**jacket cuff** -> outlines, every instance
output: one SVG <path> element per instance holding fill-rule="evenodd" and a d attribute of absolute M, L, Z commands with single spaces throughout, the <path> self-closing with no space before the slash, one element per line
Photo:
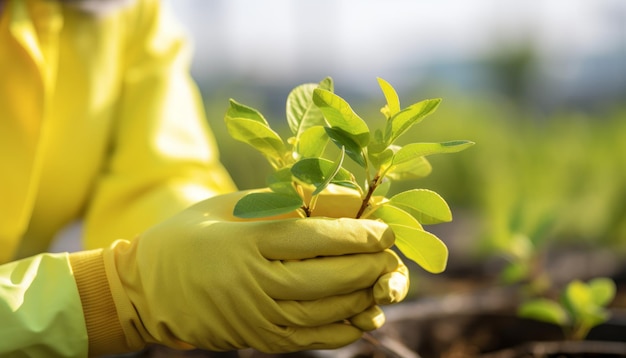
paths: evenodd
<path fill-rule="evenodd" d="M 128 345 L 119 319 L 114 301 L 109 287 L 101 248 L 96 250 L 84 251 L 71 253 L 69 258 L 81 300 L 87 330 L 90 356 L 108 354 L 123 353 L 133 351 Z"/>

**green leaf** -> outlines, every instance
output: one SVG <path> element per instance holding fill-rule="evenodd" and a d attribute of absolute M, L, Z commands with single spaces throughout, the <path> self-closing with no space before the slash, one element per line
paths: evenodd
<path fill-rule="evenodd" d="M 394 180 L 415 179 L 424 177 L 430 174 L 432 170 L 430 163 L 423 157 L 434 154 L 458 152 L 472 146 L 474 143 L 470 141 L 449 141 L 451 142 L 433 143 L 413 143 L 405 145 L 396 151 L 394 155 L 389 169 L 387 175 Z"/>
<path fill-rule="evenodd" d="M 507 247 L 504 252 L 511 256 L 516 260 L 524 262 L 528 262 L 538 251 L 530 237 L 524 234 L 518 233 L 511 233 Z"/>
<path fill-rule="evenodd" d="M 325 121 L 321 111 L 313 102 L 313 92 L 317 87 L 332 91 L 332 79 L 328 77 L 318 84 L 311 83 L 298 86 L 291 91 L 287 98 L 286 107 L 287 121 L 291 131 L 297 138 L 308 129 L 314 126 L 325 126 Z"/>
<path fill-rule="evenodd" d="M 579 338 L 583 338 L 591 328 L 606 321 L 610 316 L 609 312 L 598 305 L 594 301 L 594 297 L 590 286 L 578 280 L 574 280 L 567 285 L 562 295 L 563 304 L 578 325 L 578 332 Z"/>
<path fill-rule="evenodd" d="M 373 211 L 372 216 L 379 219 L 383 220 L 386 224 L 394 224 L 412 227 L 416 229 L 423 229 L 421 225 L 412 215 L 401 208 L 394 206 L 388 202 L 378 207 Z"/>
<path fill-rule="evenodd" d="M 293 184 L 293 180 L 290 168 L 283 168 L 273 172 L 268 178 L 267 183 L 269 188 L 274 192 L 294 196 L 298 194 Z"/>
<path fill-rule="evenodd" d="M 386 112 L 387 118 L 390 118 L 400 111 L 400 103 L 399 98 L 393 86 L 383 79 L 381 78 L 377 78 L 380 87 L 383 93 L 386 100 L 386 110 L 383 111 Z"/>
<path fill-rule="evenodd" d="M 610 312 L 603 307 L 613 299 L 615 292 L 614 281 L 605 278 L 592 279 L 587 285 L 579 280 L 575 280 L 569 283 L 562 294 L 562 303 L 569 312 L 575 323 L 575 330 L 576 338 L 583 339 L 592 327 L 603 323 L 610 318 Z"/>
<path fill-rule="evenodd" d="M 358 186 L 355 182 L 354 178 L 350 172 L 341 167 L 333 177 L 334 170 L 335 172 L 335 163 L 329 160 L 322 158 L 306 158 L 297 162 L 292 166 L 291 171 L 292 175 L 303 183 L 312 185 L 317 188 L 325 182 L 328 177 L 332 176 L 332 177 L 331 183 L 359 190 Z"/>
<path fill-rule="evenodd" d="M 334 128 L 338 128 L 349 134 L 362 149 L 368 145 L 370 136 L 369 129 L 366 123 L 356 114 L 345 100 L 337 95 L 327 90 L 316 88 L 313 94 L 313 101 L 321 110 L 329 126 Z"/>
<path fill-rule="evenodd" d="M 280 136 L 268 127 L 261 123 L 250 119 L 236 118 L 231 118 L 227 117 L 226 120 L 227 129 L 232 138 L 247 143 L 267 157 L 271 161 L 280 162 L 287 151 L 284 143 Z"/>
<path fill-rule="evenodd" d="M 563 294 L 563 301 L 565 305 L 572 314 L 574 316 L 579 316 L 585 313 L 593 304 L 591 291 L 587 285 L 579 280 L 574 280 L 568 284 Z"/>
<path fill-rule="evenodd" d="M 608 313 L 596 304 L 590 286 L 578 280 L 574 280 L 568 284 L 564 291 L 562 299 L 565 306 L 573 317 L 583 325 L 589 328 L 604 322 L 608 317 Z"/>
<path fill-rule="evenodd" d="M 546 299 L 533 299 L 521 304 L 518 310 L 518 314 L 520 317 L 532 319 L 557 325 L 562 327 L 567 325 L 569 322 L 569 318 L 566 311 L 556 302 Z"/>
<path fill-rule="evenodd" d="M 299 156 L 304 158 L 311 157 L 320 157 L 324 152 L 329 139 L 324 126 L 314 126 L 309 128 L 308 128 L 301 133 L 297 141 L 296 149 L 295 149 Z"/>
<path fill-rule="evenodd" d="M 426 156 L 436 154 L 459 152 L 473 145 L 473 142 L 464 140 L 457 141 L 453 141 L 438 143 L 413 143 L 405 145 L 396 152 L 393 159 L 392 165 L 401 166 L 406 162 L 410 162 L 417 157 Z"/>
<path fill-rule="evenodd" d="M 380 153 L 387 149 L 389 147 L 385 142 L 384 136 L 382 131 L 380 129 L 376 129 L 374 133 L 374 139 L 369 142 L 368 147 L 368 153 L 371 154 L 375 154 Z"/>
<path fill-rule="evenodd" d="M 250 107 L 240 104 L 231 98 L 229 108 L 225 116 L 225 121 L 228 131 L 232 138 L 241 141 L 250 145 L 267 157 L 273 164 L 281 161 L 286 152 L 285 144 L 280 136 L 270 128 L 267 122 L 260 112 Z"/>
<path fill-rule="evenodd" d="M 322 183 L 318 186 L 316 188 L 312 194 L 312 196 L 318 195 L 320 193 L 327 187 L 336 176 L 340 170 L 344 160 L 345 156 L 345 151 L 344 147 L 341 147 L 341 151 L 339 156 L 335 162 L 334 167 L 330 170 L 330 174 L 328 174 Z"/>
<path fill-rule="evenodd" d="M 368 157 L 370 161 L 374 168 L 380 169 L 385 168 L 390 166 L 393 157 L 395 153 L 393 148 L 397 146 L 392 146 L 382 151 L 377 153 L 368 151 Z"/>
<path fill-rule="evenodd" d="M 395 243 L 398 248 L 406 257 L 415 262 L 427 271 L 433 273 L 440 273 L 444 271 L 447 265 L 448 251 L 444 243 L 434 235 L 423 230 L 420 224 L 413 216 L 402 209 L 388 203 L 386 203 L 375 209 L 371 216 L 382 220 L 391 227 L 395 235 L 396 239 Z"/>
<path fill-rule="evenodd" d="M 591 293 L 592 299 L 595 304 L 599 306 L 605 306 L 612 302 L 615 296 L 616 292 L 616 285 L 614 281 L 609 278 L 601 277 L 590 280 L 588 283 Z"/>
<path fill-rule="evenodd" d="M 414 104 L 402 110 L 394 115 L 387 123 L 387 128 L 385 133 L 386 143 L 389 144 L 393 143 L 396 139 L 414 125 L 420 122 L 428 115 L 434 112 L 441 102 L 441 99 L 427 99 Z"/>
<path fill-rule="evenodd" d="M 428 176 L 432 171 L 432 167 L 429 161 L 424 157 L 414 157 L 413 160 L 402 163 L 402 165 L 397 165 L 390 168 L 386 175 L 388 177 L 396 181 L 422 178 Z"/>
<path fill-rule="evenodd" d="M 433 273 L 440 273 L 444 271 L 447 264 L 448 254 L 448 250 L 446 246 L 441 240 L 431 233 L 412 227 L 394 224 L 389 224 L 394 233 L 396 238 L 395 244 L 398 248 L 406 257 L 415 262 L 427 271 Z"/>
<path fill-rule="evenodd" d="M 268 192 L 263 192 L 261 193 L 250 193 L 239 200 L 236 204 L 234 210 L 234 215 L 241 218 L 259 218 L 283 214 L 289 213 L 303 206 L 303 200 L 297 195 L 288 195 L 280 193 Z"/>
<path fill-rule="evenodd" d="M 268 127 L 270 126 L 267 121 L 259 111 L 251 107 L 239 103 L 233 99 L 230 99 L 229 102 L 230 105 L 227 111 L 226 116 L 228 118 L 238 118 L 249 119 L 263 124 Z"/>
<path fill-rule="evenodd" d="M 529 277 L 530 271 L 529 265 L 525 262 L 519 262 L 515 261 L 513 262 L 509 262 L 501 271 L 498 276 L 503 283 L 507 284 L 511 284 L 520 282 L 525 279 Z"/>
<path fill-rule="evenodd" d="M 451 210 L 446 202 L 440 195 L 433 191 L 425 189 L 413 189 L 398 194 L 392 197 L 389 201 L 392 205 L 396 206 L 408 212 L 422 224 L 434 224 L 444 222 L 448 222 L 452 220 Z"/>
<path fill-rule="evenodd" d="M 366 162 L 363 155 L 363 152 L 359 144 L 355 142 L 354 137 L 340 128 L 325 127 L 325 130 L 328 136 L 333 142 L 336 145 L 340 148 L 344 148 L 347 155 L 358 164 L 362 167 L 366 167 Z"/>
<path fill-rule="evenodd" d="M 326 77 L 319 83 L 318 87 L 321 89 L 327 90 L 331 92 L 334 92 L 334 85 L 333 81 L 331 77 Z"/>
<path fill-rule="evenodd" d="M 350 176 L 352 177 L 349 179 L 340 179 L 336 177 L 331 181 L 331 185 L 332 184 L 348 188 L 353 189 L 361 193 L 363 192 L 362 188 L 356 183 L 354 177 Z"/>

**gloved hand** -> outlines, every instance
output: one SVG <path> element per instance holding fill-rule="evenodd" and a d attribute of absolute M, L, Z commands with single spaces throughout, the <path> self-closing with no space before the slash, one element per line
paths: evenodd
<path fill-rule="evenodd" d="M 227 350 L 251 347 L 265 352 L 284 352 L 308 349 L 328 349 L 346 345 L 360 338 L 363 331 L 378 328 L 385 320 L 377 305 L 400 301 L 406 296 L 408 282 L 407 269 L 397 255 L 388 249 L 393 243 L 393 233 L 384 223 L 369 220 L 316 218 L 286 218 L 258 221 L 242 221 L 231 216 L 235 202 L 245 193 L 240 192 L 209 199 L 197 204 L 149 230 L 131 242 L 119 241 L 103 252 L 104 266 L 112 298 L 129 348 L 138 349 L 147 343 L 158 343 L 177 348 L 201 348 L 213 350 Z M 353 215 L 354 201 L 327 194 L 320 198 L 316 215 L 331 213 L 336 216 Z M 73 266 L 80 267 L 80 259 L 74 259 Z M 85 286 L 78 283 L 82 298 Z"/>

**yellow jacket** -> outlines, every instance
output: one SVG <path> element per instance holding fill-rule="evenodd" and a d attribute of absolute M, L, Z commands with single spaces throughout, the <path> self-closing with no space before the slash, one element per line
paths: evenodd
<path fill-rule="evenodd" d="M 102 247 L 119 238 L 130 239 L 146 228 L 198 200 L 220 193 L 234 190 L 234 186 L 219 161 L 213 138 L 207 126 L 199 94 L 188 73 L 189 49 L 180 30 L 161 9 L 157 0 L 137 0 L 106 16 L 95 16 L 51 0 L 7 0 L 0 14 L 0 169 L 0 264 L 45 252 L 57 231 L 72 220 L 84 218 L 84 245 L 86 249 Z M 79 341 L 84 329 L 79 300 L 66 254 L 43 254 L 0 267 L 0 356 L 10 356 L 11 346 L 8 336 L 27 337 L 29 330 L 60 330 L 43 355 L 84 355 L 85 351 L 72 351 L 77 345 L 59 341 L 75 332 Z M 28 312 L 29 307 L 40 307 L 36 294 L 49 295 L 44 304 L 57 305 L 48 322 L 35 322 L 44 318 Z M 44 288 L 54 282 L 54 290 Z"/>

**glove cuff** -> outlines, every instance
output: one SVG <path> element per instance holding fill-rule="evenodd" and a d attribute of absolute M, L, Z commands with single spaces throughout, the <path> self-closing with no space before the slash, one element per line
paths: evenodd
<path fill-rule="evenodd" d="M 106 354 L 122 353 L 132 351 L 127 344 L 123 329 L 119 320 L 115 304 L 108 283 L 101 249 L 86 251 L 82 251 L 70 254 L 69 258 L 81 300 L 88 336 L 90 356 Z"/>

